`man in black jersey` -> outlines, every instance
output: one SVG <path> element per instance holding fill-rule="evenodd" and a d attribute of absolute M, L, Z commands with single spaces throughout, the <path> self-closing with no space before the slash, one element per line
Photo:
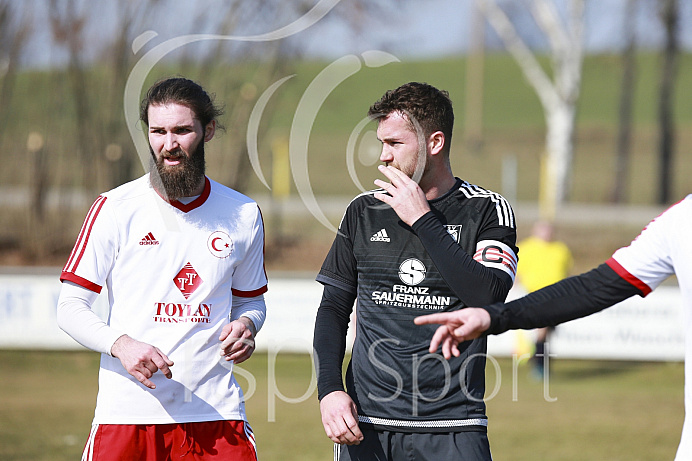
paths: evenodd
<path fill-rule="evenodd" d="M 336 443 L 335 458 L 344 460 L 443 459 L 468 460 L 491 460 L 484 401 L 485 337 L 460 345 L 460 354 L 446 362 L 441 355 L 427 352 L 434 327 L 415 328 L 413 320 L 424 313 L 453 311 L 469 305 L 482 305 L 504 300 L 513 283 L 517 262 L 516 233 L 513 210 L 502 196 L 454 177 L 449 158 L 454 115 L 448 93 L 426 84 L 412 82 L 388 92 L 370 108 L 368 115 L 378 123 L 377 135 L 382 144 L 380 172 L 390 181 L 376 180 L 379 190 L 363 193 L 350 203 L 317 279 L 325 288 L 316 319 L 314 341 L 321 413 L 326 434 Z M 345 393 L 341 369 L 345 353 L 347 328 L 356 299 L 356 337 L 346 377 Z"/>

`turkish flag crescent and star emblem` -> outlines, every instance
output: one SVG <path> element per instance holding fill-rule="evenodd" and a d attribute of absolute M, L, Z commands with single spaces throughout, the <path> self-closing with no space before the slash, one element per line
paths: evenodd
<path fill-rule="evenodd" d="M 173 280 L 177 287 L 179 289 L 187 300 L 193 292 L 204 282 L 189 262 L 177 273 Z"/>
<path fill-rule="evenodd" d="M 221 231 L 214 231 L 209 237 L 207 243 L 208 248 L 212 255 L 218 258 L 223 259 L 231 255 L 233 251 L 233 241 L 229 235 Z"/>

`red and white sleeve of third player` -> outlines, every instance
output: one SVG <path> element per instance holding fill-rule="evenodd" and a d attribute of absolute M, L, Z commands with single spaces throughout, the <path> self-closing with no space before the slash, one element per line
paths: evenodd
<path fill-rule="evenodd" d="M 641 290 L 646 295 L 656 288 L 667 278 L 675 273 L 674 258 L 675 245 L 671 244 L 672 238 L 678 228 L 682 225 L 681 218 L 684 211 L 681 200 L 650 222 L 634 240 L 628 246 L 618 249 L 606 263 L 624 279 Z"/>

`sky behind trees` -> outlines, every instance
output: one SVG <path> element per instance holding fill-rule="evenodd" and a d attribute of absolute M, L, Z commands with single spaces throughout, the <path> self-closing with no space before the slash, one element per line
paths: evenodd
<path fill-rule="evenodd" d="M 473 0 L 427 0 L 423 1 L 401 0 L 381 0 L 371 3 L 372 7 L 360 11 L 354 8 L 352 0 L 342 0 L 323 18 L 314 25 L 290 38 L 292 48 L 304 56 L 330 59 L 347 54 L 379 49 L 393 53 L 402 58 L 415 59 L 465 53 L 469 47 L 473 14 Z M 152 29 L 162 40 L 186 34 L 210 33 L 218 30 L 216 11 L 223 0 L 159 0 L 152 13 L 141 20 L 141 33 Z M 588 0 L 586 8 L 585 48 L 587 52 L 595 53 L 617 51 L 624 46 L 624 13 L 627 0 Z M 34 26 L 21 66 L 32 68 L 64 65 L 68 58 L 67 51 L 53 40 L 48 15 L 47 0 L 27 0 L 16 8 L 30 12 Z M 86 28 L 88 40 L 83 58 L 87 60 L 96 59 L 101 51 L 100 44 L 108 42 L 113 35 L 120 33 L 113 19 L 121 5 L 120 0 L 100 0 L 88 3 L 90 12 Z M 637 39 L 639 48 L 660 48 L 663 40 L 663 32 L 657 13 L 657 0 L 637 0 Z M 500 0 L 524 37 L 532 47 L 539 48 L 546 46 L 543 36 L 536 26 L 523 0 Z M 281 11 L 280 8 L 267 8 L 265 13 L 241 25 L 240 30 L 248 34 L 260 34 L 287 24 L 297 18 L 293 9 Z M 683 49 L 692 51 L 692 2 L 682 0 L 679 4 L 680 12 L 680 41 Z M 486 26 L 486 47 L 501 50 L 501 44 L 490 28 Z M 554 0 L 564 10 L 568 0 Z M 86 0 L 76 0 L 77 5 Z"/>

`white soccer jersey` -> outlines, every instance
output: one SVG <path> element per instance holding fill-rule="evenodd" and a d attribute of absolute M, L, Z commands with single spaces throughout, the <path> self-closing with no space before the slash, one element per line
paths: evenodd
<path fill-rule="evenodd" d="M 232 365 L 221 357 L 219 336 L 231 313 L 232 296 L 255 297 L 265 292 L 267 283 L 263 260 L 264 238 L 262 219 L 256 203 L 237 192 L 207 178 L 203 194 L 189 204 L 164 201 L 150 185 L 150 178 L 146 175 L 100 196 L 90 209 L 71 255 L 61 274 L 61 281 L 70 281 L 97 293 L 107 285 L 110 308 L 108 323 L 113 329 L 160 348 L 174 363 L 172 379 L 166 379 L 160 371 L 151 378 L 157 389 L 149 389 L 128 374 L 117 358 L 102 354 L 99 387 L 94 423 L 113 424 L 152 424 L 245 418 L 242 392 L 232 373 Z"/>
<path fill-rule="evenodd" d="M 608 264 L 621 276 L 647 294 L 674 273 L 678 280 L 682 296 L 685 331 L 687 337 L 685 355 L 685 399 L 686 415 L 680 443 L 676 457 L 678 461 L 692 459 L 692 396 L 692 239 L 689 234 L 692 227 L 692 195 L 688 195 L 686 198 L 671 207 L 651 222 L 630 245 L 616 251 Z"/>

